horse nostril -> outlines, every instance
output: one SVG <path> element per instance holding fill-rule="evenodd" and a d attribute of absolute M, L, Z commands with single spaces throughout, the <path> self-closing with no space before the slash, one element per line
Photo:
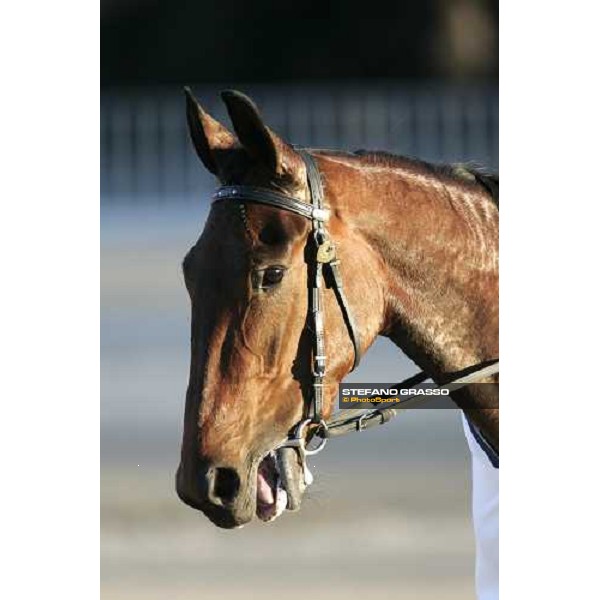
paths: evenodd
<path fill-rule="evenodd" d="M 240 479 L 236 471 L 230 468 L 221 467 L 215 469 L 212 490 L 214 498 L 223 503 L 224 504 L 230 504 L 235 500 L 240 488 Z"/>

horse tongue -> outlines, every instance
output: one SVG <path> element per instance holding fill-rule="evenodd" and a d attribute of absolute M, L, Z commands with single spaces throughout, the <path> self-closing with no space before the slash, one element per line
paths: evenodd
<path fill-rule="evenodd" d="M 263 522 L 271 522 L 283 513 L 288 503 L 286 491 L 281 487 L 278 474 L 276 468 L 274 455 L 271 454 L 263 460 L 259 466 L 257 477 L 257 499 L 256 514 Z"/>
<path fill-rule="evenodd" d="M 259 470 L 257 478 L 257 498 L 259 503 L 265 505 L 269 506 L 275 504 L 275 499 L 274 492 L 269 482 L 263 474 Z"/>

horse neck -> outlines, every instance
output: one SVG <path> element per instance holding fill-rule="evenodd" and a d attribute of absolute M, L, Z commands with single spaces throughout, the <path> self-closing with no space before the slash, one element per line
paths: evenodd
<path fill-rule="evenodd" d="M 338 189 L 335 199 L 338 208 L 383 260 L 385 308 L 380 334 L 389 337 L 418 365 L 436 379 L 497 356 L 498 350 L 498 210 L 486 192 L 474 183 L 455 181 L 450 177 L 434 175 L 411 165 L 387 167 L 357 160 L 333 158 L 337 165 L 337 177 L 332 173 L 332 187 Z"/>

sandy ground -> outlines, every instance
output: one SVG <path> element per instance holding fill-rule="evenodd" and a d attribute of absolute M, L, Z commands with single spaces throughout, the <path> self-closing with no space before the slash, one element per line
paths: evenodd
<path fill-rule="evenodd" d="M 288 513 L 272 524 L 255 522 L 236 532 L 219 530 L 198 514 L 179 503 L 174 495 L 170 469 L 141 472 L 104 469 L 102 485 L 102 598 L 262 598 L 285 593 L 287 598 L 305 598 L 308 592 L 319 597 L 370 598 L 472 598 L 473 544 L 464 493 L 457 489 L 456 469 L 444 472 L 428 468 L 393 474 L 359 469 L 355 475 L 323 472 L 299 513 Z"/>

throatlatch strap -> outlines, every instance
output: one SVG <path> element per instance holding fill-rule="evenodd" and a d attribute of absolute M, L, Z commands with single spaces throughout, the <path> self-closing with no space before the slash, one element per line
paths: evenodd
<path fill-rule="evenodd" d="M 354 350 L 354 358 L 352 370 L 356 370 L 361 358 L 361 354 L 360 335 L 344 292 L 343 285 L 339 268 L 340 261 L 336 259 L 327 264 L 332 278 L 332 286 L 342 313 L 343 318 L 351 340 Z"/>

